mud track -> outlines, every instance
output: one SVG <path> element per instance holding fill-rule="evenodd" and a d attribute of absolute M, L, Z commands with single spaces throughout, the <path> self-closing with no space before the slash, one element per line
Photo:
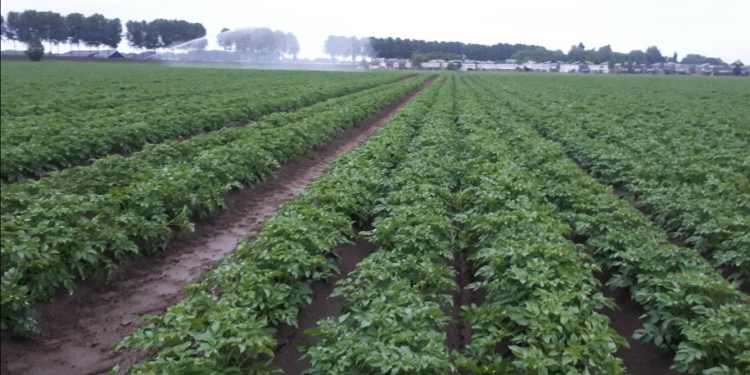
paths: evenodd
<path fill-rule="evenodd" d="M 309 336 L 303 332 L 308 329 L 316 327 L 319 321 L 331 317 L 338 317 L 342 315 L 341 306 L 344 301 L 343 297 L 330 298 L 337 281 L 344 279 L 356 268 L 358 264 L 378 249 L 378 245 L 363 239 L 357 239 L 354 244 L 342 245 L 334 251 L 340 259 L 339 264 L 339 274 L 326 281 L 312 283 L 313 301 L 301 309 L 298 315 L 298 328 L 285 325 L 279 327 L 276 337 L 278 345 L 275 351 L 272 366 L 282 369 L 284 375 L 300 375 L 306 370 L 310 368 L 310 363 L 306 360 L 301 360 L 302 352 L 297 348 L 301 342 L 316 343 L 321 339 Z"/>
<path fill-rule="evenodd" d="M 333 138 L 325 145 L 281 167 L 276 174 L 276 178 L 244 189 L 231 191 L 226 198 L 228 210 L 219 212 L 211 219 L 196 224 L 194 233 L 175 239 L 164 252 L 154 256 L 131 261 L 121 266 L 114 280 L 106 284 L 79 283 L 73 295 L 61 295 L 52 302 L 39 305 L 37 309 L 42 335 L 26 339 L 14 339 L 3 335 L 0 350 L 1 374 L 68 375 L 85 375 L 105 374 L 117 363 L 123 370 L 147 355 L 140 350 L 126 350 L 111 354 L 110 347 L 117 343 L 144 322 L 135 320 L 144 314 L 157 315 L 185 297 L 183 289 L 186 284 L 199 278 L 202 273 L 216 267 L 222 258 L 234 251 L 236 243 L 244 239 L 246 234 L 262 229 L 261 223 L 276 211 L 279 205 L 294 198 L 311 182 L 322 176 L 339 156 L 360 145 L 419 93 L 434 82 L 433 77 L 418 89 L 379 111 L 360 125 L 349 128 Z"/>
<path fill-rule="evenodd" d="M 630 348 L 620 347 L 615 354 L 618 358 L 622 359 L 628 373 L 634 375 L 677 375 L 684 374 L 670 368 L 673 363 L 674 352 L 666 353 L 650 342 L 644 342 L 631 337 L 636 330 L 642 328 L 643 323 L 639 318 L 646 312 L 637 302 L 632 299 L 627 288 L 611 289 L 604 284 L 612 276 L 607 272 L 596 275 L 603 285 L 600 290 L 605 297 L 612 298 L 619 308 L 615 310 L 606 308 L 597 311 L 610 319 L 610 325 L 617 333 L 628 341 Z"/>

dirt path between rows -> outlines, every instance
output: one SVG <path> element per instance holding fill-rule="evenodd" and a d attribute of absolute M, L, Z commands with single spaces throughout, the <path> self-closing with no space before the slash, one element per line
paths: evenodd
<path fill-rule="evenodd" d="M 418 89 L 378 112 L 362 124 L 347 129 L 321 148 L 315 149 L 280 168 L 275 179 L 247 188 L 230 192 L 226 199 L 228 210 L 219 212 L 211 220 L 196 223 L 195 232 L 172 241 L 164 253 L 154 256 L 132 261 L 122 266 L 112 282 L 98 285 L 81 282 L 72 296 L 62 295 L 53 302 L 37 306 L 42 335 L 29 339 L 17 340 L 3 335 L 0 350 L 1 374 L 68 375 L 85 375 L 106 374 L 116 363 L 125 369 L 143 357 L 143 352 L 128 349 L 111 355 L 109 348 L 143 323 L 134 319 L 145 314 L 160 314 L 169 306 L 184 298 L 183 287 L 206 271 L 216 267 L 221 259 L 233 251 L 237 242 L 241 241 L 247 233 L 261 229 L 261 223 L 271 215 L 281 203 L 291 200 L 326 171 L 339 156 L 360 145 L 419 93 L 434 82 L 434 77 Z"/>
<path fill-rule="evenodd" d="M 673 363 L 674 352 L 663 353 L 653 342 L 644 342 L 631 337 L 636 330 L 642 328 L 643 324 L 640 318 L 646 311 L 635 301 L 631 297 L 628 290 L 624 288 L 613 290 L 606 286 L 606 281 L 612 276 L 607 272 L 596 274 L 603 286 L 599 289 L 605 296 L 614 300 L 618 308 L 614 309 L 604 308 L 597 312 L 610 318 L 610 325 L 618 334 L 626 339 L 631 348 L 620 347 L 615 354 L 618 358 L 622 359 L 628 373 L 634 375 L 680 375 L 681 373 L 670 368 Z"/>
<path fill-rule="evenodd" d="M 297 345 L 304 342 L 311 343 L 316 343 L 320 341 L 321 337 L 312 337 L 303 332 L 308 329 L 316 327 L 320 320 L 331 317 L 338 317 L 342 315 L 341 306 L 344 301 L 343 297 L 330 297 L 337 281 L 344 279 L 356 268 L 358 264 L 378 249 L 378 245 L 358 237 L 354 244 L 349 244 L 338 247 L 334 252 L 340 257 L 339 266 L 339 274 L 326 281 L 312 284 L 313 296 L 313 301 L 301 309 L 298 315 L 298 327 L 280 326 L 276 336 L 278 345 L 274 355 L 272 366 L 282 369 L 284 375 L 300 375 L 306 370 L 310 368 L 310 361 L 300 359 L 302 354 Z"/>

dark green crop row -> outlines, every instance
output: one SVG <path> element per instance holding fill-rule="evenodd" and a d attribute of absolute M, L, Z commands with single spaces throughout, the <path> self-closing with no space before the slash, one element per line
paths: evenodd
<path fill-rule="evenodd" d="M 256 241 L 239 243 L 236 253 L 225 259 L 218 268 L 206 274 L 204 281 L 188 286 L 188 297 L 170 309 L 162 316 L 150 318 L 150 324 L 137 330 L 117 347 L 138 347 L 157 351 L 155 357 L 130 368 L 129 374 L 183 374 L 192 373 L 237 374 L 241 373 L 264 374 L 274 371 L 269 366 L 276 346 L 275 329 L 279 324 L 296 325 L 298 310 L 312 299 L 309 283 L 325 279 L 336 272 L 335 249 L 353 236 L 355 225 L 363 225 L 372 215 L 379 201 L 389 190 L 388 175 L 408 154 L 409 146 L 423 119 L 441 91 L 445 79 L 441 79 L 418 96 L 363 145 L 341 157 L 323 177 L 312 183 L 300 197 L 281 206 L 275 215 L 265 222 L 263 231 L 255 235 Z"/>
<path fill-rule="evenodd" d="M 678 370 L 692 374 L 717 375 L 738 375 L 750 372 L 750 306 L 748 297 L 714 271 L 711 265 L 694 250 L 670 245 L 664 231 L 651 225 L 649 219 L 612 193 L 611 187 L 601 184 L 581 170 L 566 154 L 560 145 L 546 140 L 532 128 L 532 123 L 526 117 L 513 110 L 517 100 L 504 92 L 505 82 L 498 81 L 475 83 L 488 89 L 477 94 L 485 109 L 494 119 L 497 129 L 510 147 L 513 159 L 544 181 L 540 191 L 558 210 L 557 217 L 570 225 L 574 234 L 587 239 L 586 244 L 593 250 L 595 259 L 613 274 L 608 283 L 611 287 L 628 287 L 631 297 L 644 308 L 643 327 L 635 332 L 635 337 L 676 352 L 674 367 Z"/>
<path fill-rule="evenodd" d="M 102 92 L 88 99 L 107 103 L 87 106 L 72 99 L 71 110 L 32 111 L 24 116 L 22 110 L 4 109 L 2 124 L 2 150 L 1 173 L 3 181 L 12 181 L 85 162 L 91 159 L 114 153 L 137 151 L 147 144 L 216 129 L 257 119 L 271 113 L 296 109 L 327 99 L 348 94 L 404 78 L 407 74 L 366 74 L 287 72 L 275 72 L 263 74 L 248 72 L 242 74 L 226 71 L 224 75 L 205 73 L 216 79 L 199 86 L 170 70 L 168 77 L 158 84 L 136 76 L 124 89 L 113 88 L 108 92 Z M 23 78 L 19 69 L 34 69 L 25 65 L 12 65 L 8 68 L 3 67 L 3 84 L 8 83 L 12 88 L 3 89 L 3 106 L 13 103 L 15 98 L 25 98 L 34 85 L 21 86 L 15 81 Z M 88 85 L 96 85 L 73 64 L 49 85 L 61 85 L 69 97 L 58 95 L 58 101 L 67 103 L 68 98 L 75 95 L 61 78 L 72 75 L 71 79 L 80 78 Z M 178 70 L 188 77 L 196 77 L 190 69 Z M 148 74 L 155 67 L 143 68 Z M 170 87 L 166 93 L 158 86 Z M 143 96 L 142 91 L 155 94 Z"/>
<path fill-rule="evenodd" d="M 446 260 L 452 257 L 460 228 L 455 224 L 449 204 L 461 170 L 460 150 L 461 142 L 455 125 L 452 87 L 446 87 L 429 113 L 421 121 L 421 131 L 410 147 L 407 158 L 393 171 L 386 183 L 390 190 L 380 203 L 372 231 L 365 234 L 369 240 L 380 245 L 380 249 L 360 263 L 348 279 L 342 280 L 332 295 L 344 297 L 342 316 L 325 320 L 306 333 L 322 338 L 315 345 L 308 345 L 304 355 L 311 363 L 309 375 L 379 374 L 449 374 L 456 370 L 445 342 L 446 336 L 445 327 L 452 321 L 443 311 L 451 307 L 453 298 L 445 291 L 458 289 Z"/>
<path fill-rule="evenodd" d="M 508 147 L 499 145 L 502 139 L 483 110 L 469 97 L 464 85 L 458 83 L 453 105 L 438 102 L 424 121 L 421 134 L 415 141 L 408 157 L 392 174 L 389 194 L 383 199 L 369 239 L 381 246 L 380 250 L 363 261 L 347 280 L 341 282 L 334 294 L 345 298 L 343 317 L 327 319 L 309 333 L 323 338 L 314 345 L 306 345 L 305 356 L 313 365 L 306 373 L 316 375 L 361 374 L 451 374 L 459 370 L 479 374 L 624 373 L 621 362 L 613 353 L 626 341 L 609 328 L 607 318 L 593 310 L 613 304 L 598 292 L 598 282 L 593 276 L 596 266 L 584 263 L 588 258 L 562 236 L 571 230 L 551 217 L 552 205 L 544 204 L 534 176 L 509 162 Z M 479 268 L 476 275 L 484 280 L 479 285 L 487 291 L 488 301 L 480 306 L 465 306 L 464 317 L 473 327 L 472 343 L 463 351 L 448 352 L 445 327 L 451 321 L 445 314 L 453 302 L 445 292 L 457 288 L 445 260 L 454 256 L 456 251 L 468 251 Z M 496 349 L 505 339 L 510 340 L 512 352 L 507 357 Z"/>
<path fill-rule="evenodd" d="M 473 329 L 472 341 L 467 349 L 465 366 L 474 373 L 543 374 L 625 374 L 621 360 L 614 355 L 618 347 L 627 345 L 627 341 L 609 327 L 609 318 L 596 311 L 605 307 L 613 309 L 614 303 L 599 291 L 600 284 L 593 274 L 600 270 L 584 252 L 564 237 L 571 233 L 571 227 L 555 219 L 555 206 L 547 203 L 540 191 L 544 182 L 513 160 L 514 153 L 487 114 L 468 90 L 461 90 L 459 124 L 465 133 L 464 173 L 460 192 L 464 243 L 469 244 L 469 254 L 480 280 L 473 287 L 485 289 L 487 301 L 481 305 L 465 306 L 466 319 Z M 509 343 L 508 353 L 503 352 L 503 342 Z"/>
<path fill-rule="evenodd" d="M 640 87 L 640 95 L 628 97 L 617 93 L 617 87 L 628 88 L 625 84 L 614 81 L 611 87 L 598 88 L 587 81 L 572 80 L 565 85 L 536 82 L 503 81 L 502 93 L 508 98 L 508 105 L 544 135 L 561 143 L 569 154 L 585 166 L 599 180 L 622 188 L 644 208 L 655 222 L 674 236 L 684 238 L 686 243 L 698 251 L 710 255 L 711 263 L 740 282 L 746 282 L 750 277 L 750 127 L 748 107 L 725 108 L 725 100 L 719 100 L 730 93 L 733 87 L 726 83 L 727 92 L 711 96 L 696 93 L 692 98 L 652 91 L 651 85 Z M 745 90 L 750 90 L 748 82 L 734 82 L 735 86 L 745 84 Z M 605 96 L 607 100 L 596 100 L 597 93 Z M 726 103 L 738 100 L 726 97 Z"/>
<path fill-rule="evenodd" d="M 35 302 L 51 298 L 57 289 L 64 287 L 72 292 L 75 278 L 111 276 L 119 262 L 164 248 L 172 237 L 172 228 L 192 228 L 191 218 L 205 216 L 224 205 L 223 197 L 230 189 L 258 182 L 273 174 L 280 164 L 326 142 L 333 135 L 369 117 L 377 111 L 421 86 L 428 77 L 422 76 L 416 79 L 395 84 L 386 89 L 376 89 L 369 95 L 362 95 L 333 107 L 323 104 L 309 112 L 307 117 L 286 123 L 248 127 L 229 143 L 207 148 L 185 161 L 178 159 L 172 163 L 139 168 L 125 186 L 116 186 L 106 191 L 73 193 L 62 191 L 46 195 L 42 193 L 33 199 L 8 198 L 7 202 L 15 201 L 18 207 L 7 214 L 3 208 L 2 223 L 2 328 L 33 329 L 34 321 L 22 313 Z M 29 184 L 33 196 L 36 183 L 44 187 L 45 181 Z M 7 200 L 3 188 L 3 206 Z"/>
<path fill-rule="evenodd" d="M 127 158 L 117 155 L 98 159 L 91 166 L 70 168 L 59 172 L 55 172 L 45 179 L 12 184 L 5 186 L 2 191 L 2 199 L 3 215 L 15 215 L 16 211 L 28 209 L 35 206 L 35 202 L 46 200 L 54 196 L 71 194 L 80 195 L 94 194 L 99 195 L 139 183 L 145 179 L 149 179 L 153 171 L 169 165 L 192 162 L 206 151 L 244 139 L 248 139 L 305 120 L 309 117 L 323 112 L 334 113 L 343 109 L 360 107 L 370 102 L 372 96 L 392 89 L 391 85 L 382 85 L 377 87 L 339 98 L 331 99 L 291 113 L 285 112 L 265 116 L 263 120 L 248 127 L 221 129 L 197 136 L 183 142 L 167 141 L 160 144 L 151 145 Z"/>

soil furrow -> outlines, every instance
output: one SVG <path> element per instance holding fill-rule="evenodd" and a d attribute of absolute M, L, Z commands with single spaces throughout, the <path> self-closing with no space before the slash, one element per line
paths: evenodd
<path fill-rule="evenodd" d="M 310 336 L 304 333 L 305 330 L 316 327 L 319 321 L 329 317 L 337 317 L 342 315 L 341 306 L 344 301 L 342 297 L 330 298 L 331 294 L 335 288 L 336 282 L 345 278 L 353 271 L 361 261 L 377 250 L 378 245 L 363 239 L 357 239 L 354 243 L 341 246 L 334 251 L 340 259 L 339 264 L 340 273 L 325 282 L 317 282 L 312 284 L 313 296 L 313 301 L 301 309 L 298 315 L 298 327 L 286 326 L 280 326 L 276 336 L 278 345 L 273 360 L 273 366 L 280 368 L 285 375 L 300 375 L 311 366 L 308 360 L 301 360 L 302 354 L 297 345 L 304 342 L 317 343 L 321 338 Z"/>
<path fill-rule="evenodd" d="M 243 240 L 248 233 L 260 230 L 265 219 L 272 215 L 280 204 L 296 197 L 308 184 L 321 176 L 339 156 L 360 145 L 413 98 L 434 82 L 434 77 L 418 89 L 378 112 L 362 124 L 347 129 L 333 138 L 325 145 L 281 167 L 276 174 L 276 178 L 244 189 L 231 191 L 226 198 L 228 210 L 220 211 L 210 219 L 196 224 L 195 232 L 173 240 L 165 251 L 157 255 L 131 261 L 121 266 L 114 280 L 104 284 L 80 282 L 73 295 L 58 295 L 54 302 L 41 304 L 37 308 L 42 335 L 26 339 L 14 339 L 3 335 L 0 351 L 2 360 L 0 364 L 3 374 L 70 375 L 105 373 L 117 363 L 124 369 L 148 354 L 132 349 L 111 354 L 109 348 L 127 336 L 134 328 L 144 324 L 136 318 L 145 314 L 157 314 L 184 298 L 183 288 L 187 284 L 198 279 L 201 274 L 217 266 L 221 259 L 233 251 L 237 242 Z"/>
<path fill-rule="evenodd" d="M 603 308 L 597 312 L 610 318 L 610 325 L 617 333 L 628 341 L 630 348 L 620 347 L 615 354 L 618 358 L 622 359 L 629 374 L 636 375 L 677 375 L 683 374 L 670 368 L 673 362 L 674 353 L 664 353 L 651 342 L 647 343 L 633 338 L 633 332 L 643 327 L 640 318 L 646 312 L 636 301 L 632 300 L 627 289 L 621 288 L 612 290 L 604 285 L 611 275 L 607 273 L 600 273 L 597 277 L 602 283 L 601 291 L 605 297 L 612 298 L 618 307 L 618 309 Z"/>
<path fill-rule="evenodd" d="M 446 327 L 447 338 L 445 343 L 449 350 L 463 351 L 471 342 L 471 326 L 462 320 L 460 314 L 463 306 L 470 306 L 474 301 L 473 291 L 468 288 L 468 285 L 472 283 L 472 269 L 463 251 L 457 251 L 453 259 L 447 260 L 448 264 L 456 271 L 454 280 L 459 290 L 449 292 L 453 300 L 453 305 L 452 310 L 448 313 L 454 321 Z"/>

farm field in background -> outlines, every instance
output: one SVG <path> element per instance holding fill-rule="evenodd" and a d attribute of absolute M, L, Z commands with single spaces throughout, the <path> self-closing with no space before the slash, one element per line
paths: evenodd
<path fill-rule="evenodd" d="M 2 65 L 2 180 L 11 181 L 82 163 L 108 154 L 137 151 L 146 144 L 250 122 L 270 113 L 292 110 L 326 99 L 347 94 L 406 77 L 409 73 L 365 74 L 239 70 L 172 69 L 153 65 L 98 64 L 54 62 L 33 65 L 25 62 L 6 61 Z"/>
<path fill-rule="evenodd" d="M 750 82 L 743 79 L 474 73 L 354 72 L 346 73 L 193 69 L 125 64 L 13 63 L 2 65 L 2 297 L 3 367 L 21 369 L 14 373 L 93 373 L 178 374 L 188 373 L 265 374 L 277 369 L 289 374 L 669 374 L 738 375 L 750 372 L 750 154 Z M 187 274 L 168 293 L 141 295 L 163 301 L 135 311 L 148 320 L 106 312 L 108 300 L 118 308 L 139 298 L 127 277 L 158 290 L 169 271 Z M 200 264 L 200 271 L 179 269 L 177 259 L 217 248 L 224 247 L 218 258 Z M 270 206 L 256 208 L 242 200 L 261 200 L 274 195 Z M 53 328 L 55 318 L 67 312 L 66 324 Z M 215 219 L 228 229 L 207 230 Z M 132 268 L 151 263 L 144 273 Z M 28 336 L 24 344 L 10 334 Z M 271 187 L 276 178 L 285 186 Z"/>

